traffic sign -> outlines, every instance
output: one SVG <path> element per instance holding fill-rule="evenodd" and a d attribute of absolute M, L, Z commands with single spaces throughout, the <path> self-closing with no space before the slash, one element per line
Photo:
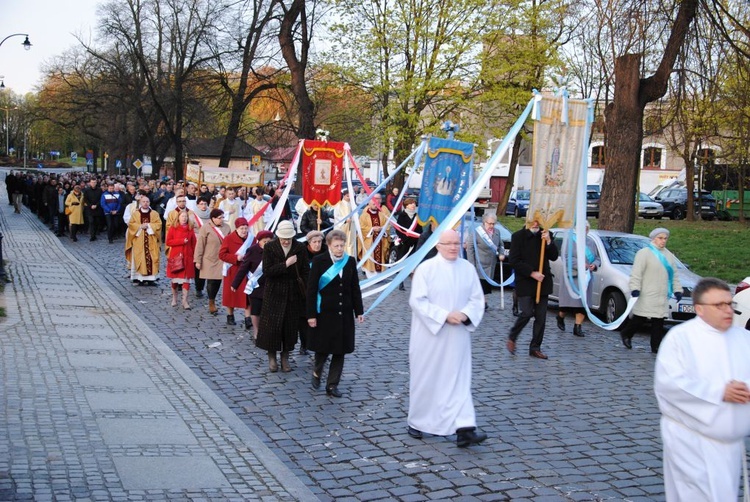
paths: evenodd
<path fill-rule="evenodd" d="M 121 169 L 122 167 L 122 161 L 118 159 L 115 163 L 117 169 Z"/>
<path fill-rule="evenodd" d="M 93 159 L 87 159 L 86 164 L 88 166 L 93 166 L 94 162 L 93 163 Z"/>
<path fill-rule="evenodd" d="M 71 162 L 76 163 L 77 161 L 77 152 L 71 152 L 70 156 L 71 160 Z"/>
<path fill-rule="evenodd" d="M 143 163 L 140 159 L 136 159 L 133 163 L 133 165 L 136 169 L 140 169 L 143 165 Z"/>

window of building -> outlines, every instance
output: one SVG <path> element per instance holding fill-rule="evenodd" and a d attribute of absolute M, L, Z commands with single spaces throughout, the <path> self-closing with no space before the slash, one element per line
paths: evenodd
<path fill-rule="evenodd" d="M 605 167 L 605 148 L 602 144 L 598 146 L 593 146 L 591 150 L 591 167 Z"/>
<path fill-rule="evenodd" d="M 643 149 L 643 169 L 661 169 L 661 164 L 663 152 L 662 148 L 656 147 L 648 147 Z"/>

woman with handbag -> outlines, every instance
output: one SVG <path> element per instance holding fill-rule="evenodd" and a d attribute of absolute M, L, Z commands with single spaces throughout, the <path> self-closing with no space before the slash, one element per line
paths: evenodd
<path fill-rule="evenodd" d="M 84 225 L 83 206 L 83 196 L 79 185 L 75 185 L 72 192 L 67 197 L 65 201 L 65 214 L 67 215 L 70 226 L 70 234 L 72 242 L 77 242 L 77 233 L 79 228 Z"/>
<path fill-rule="evenodd" d="M 219 251 L 224 240 L 230 232 L 229 225 L 223 221 L 223 211 L 214 208 L 210 213 L 210 222 L 202 226 L 199 234 L 194 258 L 195 266 L 199 271 L 200 278 L 206 280 L 206 288 L 210 315 L 216 315 L 218 311 L 216 305 L 215 300 L 221 286 L 223 263 L 219 258 Z"/>
<path fill-rule="evenodd" d="M 225 279 L 223 284 L 222 299 L 222 305 L 227 308 L 227 325 L 235 326 L 234 308 L 244 308 L 245 320 L 250 318 L 250 310 L 244 290 L 247 280 L 242 281 L 239 288 L 232 289 L 232 284 L 237 274 L 246 250 L 245 242 L 247 238 L 249 229 L 247 220 L 243 217 L 238 217 L 233 222 L 236 229 L 227 236 L 222 243 L 219 253 L 219 257 L 224 263 Z"/>
<path fill-rule="evenodd" d="M 281 351 L 281 371 L 290 372 L 289 355 L 296 343 L 301 319 L 305 317 L 305 305 L 306 281 L 309 271 L 306 245 L 294 240 L 296 234 L 292 221 L 284 220 L 279 223 L 276 230 L 277 239 L 270 242 L 263 248 L 263 273 L 266 278 L 259 328 L 256 346 L 268 353 L 270 372 L 278 372 L 277 352 Z"/>
<path fill-rule="evenodd" d="M 176 307 L 178 299 L 178 289 L 182 288 L 182 306 L 184 310 L 190 310 L 190 306 L 187 301 L 190 283 L 195 278 L 195 270 L 193 264 L 193 258 L 197 240 L 189 214 L 186 210 L 180 212 L 177 218 L 169 228 L 166 235 L 166 245 L 169 249 L 166 274 L 171 280 L 172 294 L 171 306 Z"/>

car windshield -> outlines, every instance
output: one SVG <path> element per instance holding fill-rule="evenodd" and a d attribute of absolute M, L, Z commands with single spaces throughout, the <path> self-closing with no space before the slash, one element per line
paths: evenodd
<path fill-rule="evenodd" d="M 587 199 L 590 200 L 596 200 L 600 198 L 599 194 L 596 192 L 592 191 L 588 191 L 587 194 Z"/>
<path fill-rule="evenodd" d="M 632 265 L 634 261 L 635 255 L 639 250 L 649 245 L 650 241 L 647 237 L 630 235 L 626 236 L 600 236 L 609 260 L 612 264 L 625 265 Z M 682 269 L 686 268 L 684 264 L 675 258 L 678 268 Z"/>
<path fill-rule="evenodd" d="M 640 195 L 639 200 L 642 202 L 650 202 L 653 200 L 648 195 L 644 193 L 640 193 Z"/>
<path fill-rule="evenodd" d="M 530 191 L 518 191 L 516 195 L 516 199 L 519 200 L 529 200 L 530 198 Z"/>

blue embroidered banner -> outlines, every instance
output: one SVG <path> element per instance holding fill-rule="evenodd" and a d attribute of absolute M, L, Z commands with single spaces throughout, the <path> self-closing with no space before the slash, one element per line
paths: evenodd
<path fill-rule="evenodd" d="M 418 219 L 421 225 L 431 221 L 440 224 L 466 193 L 471 185 L 474 153 L 474 144 L 434 137 L 429 140 L 424 166 L 422 184 L 419 199 Z"/>

